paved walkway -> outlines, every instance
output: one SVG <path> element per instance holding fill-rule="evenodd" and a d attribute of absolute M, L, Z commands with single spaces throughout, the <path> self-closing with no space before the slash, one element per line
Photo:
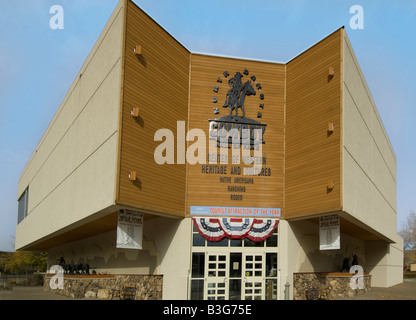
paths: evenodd
<path fill-rule="evenodd" d="M 2 289 L 0 291 L 0 300 L 75 300 L 68 297 L 61 296 L 57 294 L 51 293 L 43 290 L 43 287 L 14 287 L 10 290 L 6 290 Z"/>
<path fill-rule="evenodd" d="M 416 280 L 404 280 L 404 282 L 400 284 L 393 286 L 389 288 L 379 288 L 375 287 L 371 288 L 371 290 L 366 293 L 350 298 L 349 297 L 339 298 L 336 300 L 416 300 Z"/>
<path fill-rule="evenodd" d="M 404 282 L 395 286 L 388 288 L 372 288 L 369 292 L 352 298 L 340 298 L 336 300 L 416 300 L 416 280 L 405 280 Z M 44 291 L 42 287 L 15 287 L 11 290 L 6 290 L 0 289 L 0 300 L 77 300 L 56 294 Z"/>

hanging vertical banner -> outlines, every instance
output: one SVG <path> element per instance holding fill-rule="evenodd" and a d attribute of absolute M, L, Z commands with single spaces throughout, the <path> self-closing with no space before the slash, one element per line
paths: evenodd
<path fill-rule="evenodd" d="M 117 241 L 116 248 L 133 249 L 142 249 L 143 225 L 143 213 L 136 211 L 124 209 L 119 210 L 118 216 L 117 237 Z"/>
<path fill-rule="evenodd" d="M 320 246 L 320 250 L 327 250 L 340 249 L 340 221 L 338 215 L 332 215 L 328 216 L 320 217 L 319 228 Z"/>

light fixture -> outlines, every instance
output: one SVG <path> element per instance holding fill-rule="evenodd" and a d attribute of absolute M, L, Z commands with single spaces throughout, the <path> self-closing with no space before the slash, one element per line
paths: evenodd
<path fill-rule="evenodd" d="M 333 67 L 329 67 L 329 76 L 332 77 L 335 75 L 335 69 Z"/>
<path fill-rule="evenodd" d="M 135 54 L 138 55 L 142 55 L 142 49 L 141 45 L 136 45 L 136 47 L 134 49 Z"/>
<path fill-rule="evenodd" d="M 131 112 L 132 117 L 136 118 L 139 117 L 139 108 L 136 107 L 132 109 Z"/>
<path fill-rule="evenodd" d="M 137 180 L 137 176 L 136 171 L 131 171 L 129 174 L 129 180 L 131 181 L 135 181 Z"/>

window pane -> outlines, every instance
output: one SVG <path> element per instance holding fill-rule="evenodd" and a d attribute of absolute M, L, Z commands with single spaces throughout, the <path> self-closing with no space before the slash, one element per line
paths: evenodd
<path fill-rule="evenodd" d="M 198 232 L 197 234 L 193 234 L 193 246 L 198 247 L 205 246 L 205 238 L 203 238 Z"/>
<path fill-rule="evenodd" d="M 229 292 L 229 300 L 241 300 L 241 279 L 232 279 L 228 282 L 230 283 Z"/>
<path fill-rule="evenodd" d="M 18 223 L 19 223 L 27 216 L 28 210 L 28 189 L 26 189 L 19 200 L 18 201 Z"/>
<path fill-rule="evenodd" d="M 203 296 L 204 280 L 192 280 L 191 283 L 191 300 L 203 300 Z"/>
<path fill-rule="evenodd" d="M 18 223 L 20 223 L 24 218 L 24 212 L 25 208 L 23 196 L 18 202 Z"/>
<path fill-rule="evenodd" d="M 204 276 L 205 256 L 205 254 L 203 253 L 193 253 L 192 256 L 192 278 L 203 278 Z"/>
<path fill-rule="evenodd" d="M 266 277 L 277 277 L 277 253 L 267 253 L 266 256 Z"/>
<path fill-rule="evenodd" d="M 276 300 L 277 298 L 277 279 L 266 279 L 266 300 Z"/>
<path fill-rule="evenodd" d="M 246 238 L 244 240 L 244 246 L 247 247 L 264 247 L 264 241 L 259 242 L 255 242 L 250 240 Z"/>
<path fill-rule="evenodd" d="M 242 259 L 242 254 L 240 253 L 230 253 L 230 265 L 229 263 L 230 268 L 229 273 L 231 278 L 240 277 L 241 277 L 242 267 L 241 269 Z"/>
<path fill-rule="evenodd" d="M 223 240 L 217 242 L 207 241 L 207 246 L 210 247 L 227 247 L 228 245 L 228 240 L 229 240 L 228 238 L 224 238 Z"/>
<path fill-rule="evenodd" d="M 231 239 L 230 242 L 230 246 L 233 247 L 242 247 L 242 240 L 240 239 Z"/>
<path fill-rule="evenodd" d="M 266 240 L 266 246 L 269 247 L 277 247 L 278 242 L 277 238 L 278 240 L 277 234 L 274 234 L 272 235 L 268 238 Z"/>

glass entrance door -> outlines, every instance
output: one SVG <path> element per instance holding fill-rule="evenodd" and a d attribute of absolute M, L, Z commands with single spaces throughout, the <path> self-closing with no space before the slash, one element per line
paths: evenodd
<path fill-rule="evenodd" d="M 265 289 L 264 291 L 265 283 L 265 279 L 264 274 L 265 270 L 264 257 L 264 253 L 245 253 L 243 257 L 243 277 L 242 300 L 263 300 L 265 296 Z"/>
<path fill-rule="evenodd" d="M 228 300 L 229 298 L 228 273 L 227 275 L 228 259 L 228 254 L 207 253 L 206 266 L 206 279 L 205 284 L 204 295 L 206 300 Z"/>
<path fill-rule="evenodd" d="M 241 300 L 241 295 L 242 273 L 243 275 L 242 268 L 242 252 L 230 252 L 229 275 L 230 279 L 229 280 L 229 300 Z"/>
<path fill-rule="evenodd" d="M 273 300 L 277 299 L 277 253 L 269 252 L 208 252 L 202 253 L 194 253 L 193 258 L 193 278 L 192 283 L 193 297 L 196 299 L 213 300 Z M 197 294 L 200 289 L 200 295 Z"/>
<path fill-rule="evenodd" d="M 199 234 L 198 230 L 194 226 L 193 233 L 193 242 L 190 278 L 190 288 L 189 297 L 193 300 L 260 300 L 278 300 L 278 243 L 277 230 L 268 238 L 261 242 L 253 242 L 247 239 L 232 240 L 226 239 L 219 242 L 211 242 L 205 239 Z"/>

